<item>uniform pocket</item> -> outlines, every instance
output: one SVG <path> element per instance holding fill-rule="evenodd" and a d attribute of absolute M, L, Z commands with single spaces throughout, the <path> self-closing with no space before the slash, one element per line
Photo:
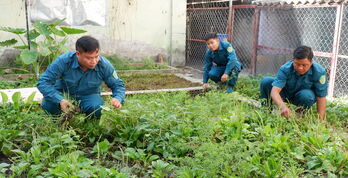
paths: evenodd
<path fill-rule="evenodd" d="M 99 87 L 101 84 L 101 82 L 92 81 L 88 81 L 88 86 L 92 88 L 97 87 Z"/>
<path fill-rule="evenodd" d="M 64 79 L 64 81 L 63 81 L 65 85 L 69 88 L 72 87 L 76 87 L 77 85 L 77 81 L 70 79 Z"/>
<path fill-rule="evenodd" d="M 304 89 L 311 89 L 313 86 L 313 82 L 308 81 L 304 81 L 302 86 L 303 86 Z"/>

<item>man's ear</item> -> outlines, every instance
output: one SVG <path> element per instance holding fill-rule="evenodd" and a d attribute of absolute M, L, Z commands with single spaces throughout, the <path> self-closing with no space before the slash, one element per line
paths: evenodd
<path fill-rule="evenodd" d="M 80 54 L 80 52 L 78 51 L 76 51 L 76 55 L 79 56 Z"/>

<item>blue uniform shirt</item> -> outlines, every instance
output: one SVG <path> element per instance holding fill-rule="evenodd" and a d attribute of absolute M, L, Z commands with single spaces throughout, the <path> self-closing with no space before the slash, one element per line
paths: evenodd
<path fill-rule="evenodd" d="M 45 99 L 49 100 L 55 103 L 59 103 L 60 101 L 64 99 L 61 93 L 67 93 L 73 96 L 82 96 L 94 94 L 100 94 L 101 82 L 104 81 L 108 87 L 112 90 L 112 97 L 117 99 L 121 102 L 123 102 L 125 95 L 125 87 L 122 80 L 121 80 L 110 62 L 105 58 L 99 55 L 99 61 L 94 69 L 88 69 L 87 71 L 83 71 L 78 62 L 77 56 L 75 51 L 64 54 L 58 57 L 52 64 L 48 66 L 47 70 L 42 74 L 38 82 L 37 87 L 43 95 Z"/>
<path fill-rule="evenodd" d="M 326 73 L 324 68 L 319 64 L 313 61 L 312 64 L 311 68 L 303 75 L 299 75 L 296 71 L 293 66 L 293 60 L 291 60 L 287 62 L 282 66 L 281 66 L 277 74 L 276 78 L 272 84 L 272 86 L 275 86 L 280 88 L 284 88 L 289 96 L 294 96 L 295 93 L 303 89 L 309 89 L 313 91 L 316 97 L 323 97 L 327 96 L 327 92 L 328 84 Z"/>
<path fill-rule="evenodd" d="M 226 66 L 226 68 L 224 72 L 226 74 L 230 74 L 231 70 L 235 68 L 241 69 L 241 64 L 238 59 L 236 54 L 235 51 L 230 43 L 222 41 L 220 41 L 218 50 L 214 51 L 208 49 L 206 53 L 205 54 L 205 60 L 203 78 L 203 83 L 207 83 L 209 78 L 209 72 L 214 63 L 218 66 Z"/>

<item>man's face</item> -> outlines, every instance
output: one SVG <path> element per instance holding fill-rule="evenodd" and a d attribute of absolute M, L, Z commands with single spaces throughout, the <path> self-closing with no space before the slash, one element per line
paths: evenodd
<path fill-rule="evenodd" d="M 92 52 L 85 52 L 81 53 L 78 51 L 76 51 L 76 54 L 78 58 L 78 61 L 83 70 L 92 69 L 94 69 L 97 64 L 98 64 L 99 60 L 99 49 L 96 50 Z"/>
<path fill-rule="evenodd" d="M 215 38 L 213 38 L 208 40 L 207 39 L 206 43 L 209 49 L 213 51 L 218 50 L 219 46 L 219 39 Z"/>
<path fill-rule="evenodd" d="M 293 64 L 294 68 L 299 75 L 303 75 L 309 70 L 312 65 L 312 62 L 307 58 L 303 59 L 294 59 L 294 60 Z"/>

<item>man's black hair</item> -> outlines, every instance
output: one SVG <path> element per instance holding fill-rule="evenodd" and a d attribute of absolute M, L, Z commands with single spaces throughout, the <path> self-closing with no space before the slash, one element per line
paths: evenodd
<path fill-rule="evenodd" d="M 76 46 L 75 44 L 76 50 L 77 51 L 79 51 L 81 53 L 87 52 L 91 52 L 95 51 L 100 48 L 98 40 L 90 36 L 81 36 L 76 42 Z"/>
<path fill-rule="evenodd" d="M 311 48 L 307 46 L 301 46 L 297 48 L 296 48 L 293 53 L 293 58 L 295 59 L 299 59 L 299 60 L 307 58 L 310 61 L 312 61 L 313 57 L 313 52 Z"/>
<path fill-rule="evenodd" d="M 213 39 L 218 38 L 217 33 L 208 33 L 207 35 L 206 33 L 204 40 L 207 41 L 210 39 Z"/>

